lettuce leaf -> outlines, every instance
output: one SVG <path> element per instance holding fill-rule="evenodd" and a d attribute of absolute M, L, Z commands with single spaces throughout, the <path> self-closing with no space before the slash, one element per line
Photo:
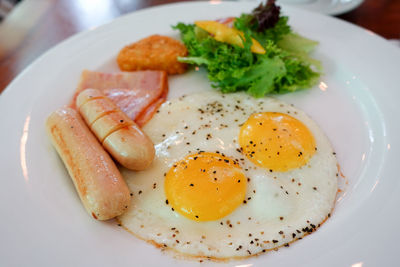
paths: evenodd
<path fill-rule="evenodd" d="M 260 31 L 251 14 L 244 14 L 235 19 L 234 27 L 244 33 L 243 48 L 217 41 L 205 31 L 192 24 L 179 23 L 172 28 L 180 31 L 182 40 L 188 49 L 188 56 L 179 58 L 179 61 L 198 66 L 202 66 L 206 68 L 211 85 L 225 93 L 240 91 L 245 91 L 255 97 L 261 97 L 267 94 L 279 94 L 291 92 L 311 87 L 317 83 L 320 75 L 321 66 L 317 60 L 311 58 L 309 54 L 318 43 L 301 36 L 293 32 L 288 24 L 288 18 L 282 15 L 273 27 Z M 255 54 L 250 51 L 252 43 L 250 36 L 255 39 L 266 49 L 266 54 Z"/>

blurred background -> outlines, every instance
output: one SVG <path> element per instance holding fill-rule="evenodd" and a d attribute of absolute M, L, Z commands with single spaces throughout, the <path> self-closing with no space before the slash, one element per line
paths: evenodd
<path fill-rule="evenodd" d="M 10 12 L 17 3 L 21 1 L 22 0 L 0 0 L 0 21 Z"/>

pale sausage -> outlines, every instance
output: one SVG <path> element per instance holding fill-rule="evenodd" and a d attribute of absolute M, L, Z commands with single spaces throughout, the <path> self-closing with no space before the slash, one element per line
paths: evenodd
<path fill-rule="evenodd" d="M 100 220 L 107 220 L 122 214 L 128 207 L 130 203 L 130 192 L 118 169 L 113 161 L 94 136 L 76 111 L 70 108 L 61 108 L 50 115 L 46 122 L 47 131 L 53 144 L 64 163 L 73 182 L 83 204 L 89 214 L 94 218 Z"/>
<path fill-rule="evenodd" d="M 123 166 L 132 170 L 144 170 L 150 165 L 154 157 L 155 152 L 153 144 L 147 135 L 124 113 L 109 99 L 97 89 L 86 89 L 79 94 L 76 101 L 76 106 L 84 119 L 103 146 L 113 157 L 117 161 Z"/>

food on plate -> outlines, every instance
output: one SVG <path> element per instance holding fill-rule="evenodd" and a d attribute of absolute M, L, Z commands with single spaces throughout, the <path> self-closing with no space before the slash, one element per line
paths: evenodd
<path fill-rule="evenodd" d="M 308 55 L 318 43 L 296 34 L 288 24 L 288 17 L 280 15 L 280 7 L 276 6 L 274 2 L 270 0 L 266 5 L 261 4 L 249 14 L 244 14 L 234 19 L 230 18 L 214 22 L 206 21 L 199 21 L 194 24 L 179 23 L 172 28 L 180 31 L 182 40 L 188 50 L 188 56 L 177 58 L 181 62 L 205 67 L 208 73 L 208 77 L 213 87 L 217 88 L 225 93 L 240 91 L 247 91 L 251 96 L 260 97 L 273 93 L 287 93 L 311 87 L 317 83 L 320 76 L 321 67 L 319 62 Z M 233 30 L 226 30 L 233 25 Z M 261 48 L 266 53 L 261 53 Z"/>
<path fill-rule="evenodd" d="M 260 112 L 252 114 L 240 129 L 239 138 L 239 144 L 244 154 L 256 165 L 272 171 L 287 171 L 305 165 L 315 153 L 316 144 L 313 135 L 303 123 L 289 114 L 276 112 Z"/>
<path fill-rule="evenodd" d="M 163 70 L 170 74 L 177 74 L 184 73 L 187 68 L 186 64 L 178 61 L 177 58 L 182 57 L 187 55 L 187 49 L 182 43 L 168 36 L 152 35 L 147 37 L 125 47 L 118 53 L 117 62 L 122 71 L 149 70 Z"/>
<path fill-rule="evenodd" d="M 265 5 L 261 4 L 249 14 L 212 21 L 197 21 L 192 24 L 180 23 L 173 27 L 180 31 L 185 46 L 178 41 L 166 36 L 152 35 L 120 50 L 117 61 L 122 73 L 83 72 L 71 106 L 79 111 L 89 128 L 84 123 L 77 112 L 69 108 L 58 110 L 49 117 L 47 126 L 55 147 L 64 161 L 84 204 L 91 215 L 97 219 L 108 219 L 116 216 L 121 225 L 136 236 L 162 248 L 168 248 L 187 256 L 214 259 L 233 259 L 256 255 L 285 246 L 317 230 L 332 213 L 338 189 L 338 164 L 330 142 L 316 123 L 301 110 L 273 98 L 264 98 L 266 94 L 291 92 L 310 87 L 317 82 L 321 70 L 319 62 L 309 57 L 317 42 L 305 38 L 293 32 L 274 0 L 270 0 Z M 184 73 L 187 67 L 186 63 L 205 67 L 213 86 L 222 92 L 210 91 L 180 97 L 166 102 L 168 90 L 167 74 Z M 101 145 L 121 164 L 121 174 Z M 97 136 L 97 142 L 89 129 Z"/>
<path fill-rule="evenodd" d="M 218 41 L 238 46 L 243 48 L 244 46 L 243 44 L 244 34 L 236 29 L 228 26 L 222 23 L 215 21 L 196 21 L 195 24 L 199 28 L 204 30 L 211 34 L 214 39 Z M 265 49 L 261 46 L 259 42 L 253 38 L 252 39 L 251 52 L 259 54 L 264 54 L 266 53 Z"/>
<path fill-rule="evenodd" d="M 148 167 L 151 163 L 154 157 L 154 148 L 153 144 L 146 134 L 144 134 L 137 124 L 126 115 L 109 99 L 97 89 L 86 89 L 79 94 L 76 101 L 76 105 L 80 113 L 105 149 L 122 165 L 127 168 L 133 170 L 142 170 Z"/>
<path fill-rule="evenodd" d="M 214 152 L 209 152 L 199 151 L 194 153 L 190 153 L 185 157 L 175 162 L 174 164 L 165 175 L 164 187 L 165 191 L 165 196 L 168 203 L 176 212 L 187 218 L 197 221 L 211 221 L 221 219 L 235 210 L 245 199 L 247 183 L 247 179 L 238 162 L 224 155 Z"/>
<path fill-rule="evenodd" d="M 75 107 L 76 98 L 79 93 L 85 89 L 95 88 L 101 91 L 117 105 L 127 116 L 133 120 L 140 126 L 147 122 L 160 105 L 165 101 L 168 93 L 168 77 L 165 71 L 140 71 L 130 72 L 108 73 L 83 70 L 71 107 Z"/>
<path fill-rule="evenodd" d="M 50 138 L 59 155 L 63 161 L 73 182 L 81 200 L 88 213 L 94 218 L 100 220 L 107 220 L 119 215 L 126 211 L 130 204 L 130 192 L 118 169 L 110 157 L 105 151 L 76 111 L 70 108 L 61 108 L 54 112 L 47 118 L 46 127 Z"/>
<path fill-rule="evenodd" d="M 330 215 L 334 206 L 337 190 L 337 161 L 329 140 L 315 122 L 302 111 L 290 105 L 272 98 L 256 99 L 243 93 L 222 94 L 215 91 L 206 91 L 167 101 L 143 128 L 155 145 L 156 156 L 150 168 L 140 172 L 133 172 L 126 169 L 121 170 L 133 195 L 131 207 L 117 219 L 125 228 L 136 236 L 162 248 L 169 248 L 184 255 L 214 259 L 230 259 L 255 255 L 289 244 L 316 230 Z"/>

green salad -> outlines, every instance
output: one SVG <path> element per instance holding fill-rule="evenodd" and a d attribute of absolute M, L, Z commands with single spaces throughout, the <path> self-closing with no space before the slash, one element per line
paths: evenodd
<path fill-rule="evenodd" d="M 236 36 L 228 36 L 227 41 L 218 41 L 218 36 L 195 24 L 189 24 L 179 23 L 172 28 L 179 30 L 181 34 L 181 38 L 188 50 L 188 57 L 179 57 L 179 61 L 203 67 L 207 70 L 209 79 L 213 87 L 220 89 L 224 93 L 240 91 L 246 91 L 254 97 L 261 97 L 267 94 L 292 92 L 311 87 L 317 83 L 321 73 L 321 66 L 319 61 L 312 59 L 309 55 L 318 42 L 305 38 L 294 32 L 288 24 L 288 17 L 280 15 L 280 7 L 275 5 L 275 1 L 270 0 L 265 4 L 261 4 L 249 14 L 243 14 L 233 20 L 233 29 L 228 29 L 235 32 Z M 263 52 L 254 53 L 253 45 L 261 45 Z M 240 38 L 240 44 L 230 41 L 235 38 Z M 226 25 L 221 26 L 217 23 L 223 30 Z"/>

